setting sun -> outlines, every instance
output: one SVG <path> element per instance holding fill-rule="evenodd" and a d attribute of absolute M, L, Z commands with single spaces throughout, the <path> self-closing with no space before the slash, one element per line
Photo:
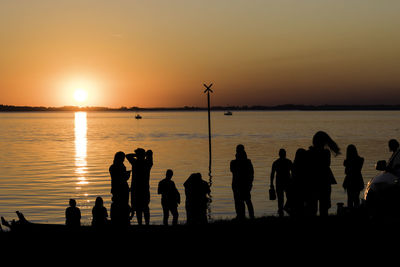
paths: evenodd
<path fill-rule="evenodd" d="M 60 96 L 62 96 L 63 101 L 63 105 L 94 106 L 101 105 L 101 100 L 104 96 L 104 91 L 102 85 L 105 83 L 100 83 L 98 78 L 92 75 L 88 74 L 72 75 L 70 74 L 63 77 L 62 76 L 58 78 L 58 82 L 60 90 Z"/>
<path fill-rule="evenodd" d="M 77 89 L 74 93 L 74 98 L 76 101 L 81 103 L 85 101 L 86 100 L 88 95 L 86 91 L 81 89 Z"/>

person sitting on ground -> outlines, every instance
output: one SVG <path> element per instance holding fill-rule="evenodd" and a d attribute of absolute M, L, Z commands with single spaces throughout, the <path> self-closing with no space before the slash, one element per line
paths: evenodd
<path fill-rule="evenodd" d="M 92 226 L 99 227 L 101 227 L 107 224 L 108 220 L 107 221 L 108 213 L 106 207 L 105 208 L 103 204 L 103 200 L 100 196 L 96 198 L 96 200 L 95 205 L 92 210 Z"/>
<path fill-rule="evenodd" d="M 71 205 L 66 209 L 65 213 L 66 219 L 66 226 L 77 227 L 81 225 L 80 219 L 81 221 L 81 213 L 79 208 L 77 207 L 76 206 L 76 202 L 74 199 L 70 199 L 69 201 L 69 205 Z"/>

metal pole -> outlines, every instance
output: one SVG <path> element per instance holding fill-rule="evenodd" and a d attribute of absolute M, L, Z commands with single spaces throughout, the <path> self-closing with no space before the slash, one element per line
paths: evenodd
<path fill-rule="evenodd" d="M 212 162 L 211 135 L 211 128 L 210 109 L 210 91 L 211 93 L 214 92 L 210 89 L 212 85 L 212 82 L 208 87 L 205 83 L 204 85 L 206 88 L 207 89 L 203 92 L 206 93 L 207 93 L 208 113 L 208 120 L 209 140 L 209 183 L 210 189 L 212 185 L 211 164 Z M 211 218 L 211 206 L 210 204 L 212 200 L 212 197 L 210 193 L 209 198 L 210 196 L 208 203 L 207 202 L 208 216 L 209 221 Z"/>
<path fill-rule="evenodd" d="M 213 84 L 211 83 L 208 87 L 206 84 L 202 84 L 204 85 L 206 89 L 204 92 L 205 93 L 207 93 L 208 112 L 208 121 L 209 139 L 209 174 L 211 177 L 211 164 L 212 160 L 211 137 L 211 127 L 210 110 L 210 91 L 211 93 L 214 92 L 210 89 Z"/>
<path fill-rule="evenodd" d="M 209 172 L 211 173 L 212 152 L 211 145 L 211 129 L 210 112 L 210 94 L 209 90 L 207 94 L 208 104 L 208 121 L 209 137 Z"/>

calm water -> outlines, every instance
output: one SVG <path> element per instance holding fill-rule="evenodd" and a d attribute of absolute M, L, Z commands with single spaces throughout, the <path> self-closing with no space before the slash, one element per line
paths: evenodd
<path fill-rule="evenodd" d="M 75 198 L 82 213 L 82 224 L 90 224 L 92 210 L 96 196 L 102 196 L 108 211 L 110 206 L 110 179 L 108 170 L 116 151 L 132 152 L 137 147 L 154 150 L 154 164 L 151 174 L 151 223 L 162 224 L 162 211 L 157 186 L 168 167 L 174 170 L 174 179 L 184 201 L 183 183 L 192 172 L 201 172 L 204 180 L 208 180 L 208 136 L 206 112 L 143 112 L 143 120 L 134 120 L 134 113 L 122 112 L 94 113 L 48 113 L 0 113 L 0 215 L 10 219 L 15 218 L 15 210 L 23 212 L 30 221 L 37 222 L 64 223 L 64 212 L 70 198 Z M 230 160 L 234 158 L 236 144 L 243 143 L 255 169 L 255 179 L 252 194 L 256 216 L 276 214 L 277 201 L 269 201 L 267 194 L 271 165 L 281 147 L 285 148 L 291 160 L 298 147 L 308 148 L 314 133 L 319 130 L 325 130 L 335 139 L 345 153 L 346 146 L 351 143 L 356 145 L 361 156 L 365 157 L 363 172 L 365 183 L 377 173 L 374 168 L 375 161 L 389 158 L 387 140 L 400 136 L 400 111 L 306 112 L 234 112 L 233 116 L 224 116 L 222 112 L 212 112 L 213 151 L 212 172 L 212 203 L 210 209 L 211 219 L 231 218 L 235 216 L 229 167 Z M 333 188 L 331 213 L 336 212 L 336 202 L 345 202 L 346 196 L 341 186 L 344 177 L 343 154 L 332 159 L 332 168 L 338 182 Z M 180 222 L 187 220 L 183 203 L 179 206 Z M 126 161 L 127 170 L 131 168 Z"/>

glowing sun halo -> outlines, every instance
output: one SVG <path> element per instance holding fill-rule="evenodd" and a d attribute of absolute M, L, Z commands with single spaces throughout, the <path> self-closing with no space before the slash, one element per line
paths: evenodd
<path fill-rule="evenodd" d="M 75 89 L 74 95 L 74 99 L 78 102 L 82 103 L 83 102 L 87 99 L 88 95 L 86 91 L 81 89 L 77 89 L 76 91 Z"/>

